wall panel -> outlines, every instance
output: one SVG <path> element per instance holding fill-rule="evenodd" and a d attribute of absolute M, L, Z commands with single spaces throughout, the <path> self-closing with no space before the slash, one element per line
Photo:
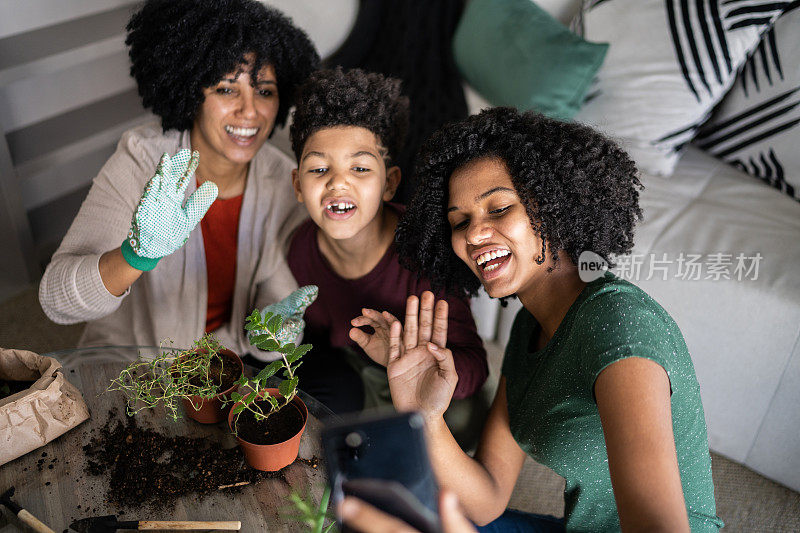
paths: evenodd
<path fill-rule="evenodd" d="M 92 179 L 113 150 L 123 130 L 154 118 L 142 109 L 129 69 L 129 62 L 124 42 L 125 26 L 137 2 L 130 0 L 8 0 L 0 4 L 0 126 L 4 135 L 0 152 L 0 192 L 2 196 L 0 222 L 7 231 L 3 247 L 9 255 L 8 263 L 19 266 L 0 269 L 0 298 L 8 296 L 11 287 L 24 287 L 24 282 L 36 279 L 63 236 L 82 201 Z"/>

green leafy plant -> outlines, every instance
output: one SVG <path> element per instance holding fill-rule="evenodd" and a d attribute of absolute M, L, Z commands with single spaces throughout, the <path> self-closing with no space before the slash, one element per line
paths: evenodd
<path fill-rule="evenodd" d="M 284 317 L 278 313 L 266 312 L 262 315 L 257 309 L 247 318 L 245 328 L 255 334 L 251 336 L 250 343 L 261 350 L 280 353 L 281 357 L 268 365 L 249 381 L 243 375 L 238 383 L 245 394 L 235 392 L 230 395 L 235 404 L 232 411 L 234 416 L 234 433 L 238 432 L 238 421 L 241 414 L 246 410 L 251 412 L 257 421 L 262 421 L 291 402 L 296 395 L 299 379 L 295 372 L 302 362 L 301 358 L 312 348 L 312 344 L 302 344 L 298 346 L 290 342 L 284 342 L 282 331 Z M 280 381 L 277 387 L 282 400 L 268 393 L 268 380 L 278 373 L 280 370 L 285 379 Z M 260 399 L 267 401 L 267 407 Z"/>
<path fill-rule="evenodd" d="M 310 494 L 304 498 L 294 490 L 289 496 L 294 508 L 295 513 L 286 514 L 285 517 L 294 521 L 306 525 L 312 533 L 328 533 L 332 531 L 337 531 L 335 527 L 335 520 L 328 508 L 330 500 L 331 491 L 330 487 L 326 487 L 324 491 L 319 504 L 315 505 Z M 330 520 L 329 524 L 325 526 L 325 520 Z"/>
<path fill-rule="evenodd" d="M 107 390 L 112 391 L 122 391 L 127 398 L 127 415 L 132 416 L 144 409 L 151 408 L 163 403 L 168 419 L 177 420 L 182 417 L 179 407 L 180 400 L 188 399 L 195 410 L 201 409 L 201 402 L 196 398 L 209 399 L 219 395 L 222 382 L 222 372 L 211 372 L 214 359 L 220 360 L 220 368 L 232 363 L 221 353 L 225 349 L 212 334 L 207 334 L 193 344 L 191 349 L 177 352 L 162 347 L 161 352 L 151 358 L 140 358 L 123 369 L 118 377 L 114 378 Z"/>

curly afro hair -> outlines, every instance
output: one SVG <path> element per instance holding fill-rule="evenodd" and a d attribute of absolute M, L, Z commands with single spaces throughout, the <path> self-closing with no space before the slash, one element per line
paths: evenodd
<path fill-rule="evenodd" d="M 369 130 L 375 134 L 388 152 L 386 159 L 388 167 L 395 161 L 403 146 L 409 123 L 409 99 L 401 94 L 400 81 L 377 73 L 369 73 L 360 69 L 343 70 L 338 68 L 317 71 L 299 88 L 296 107 L 290 132 L 293 150 L 299 163 L 306 140 L 315 132 L 326 127 L 347 126 L 358 126 Z"/>
<path fill-rule="evenodd" d="M 459 295 L 474 295 L 480 285 L 479 280 L 455 254 L 451 245 L 451 231 L 447 217 L 449 179 L 455 170 L 472 161 L 487 157 L 498 158 L 503 161 L 535 231 L 544 239 L 555 262 L 563 252 L 574 264 L 582 251 L 590 250 L 602 256 L 613 266 L 612 255 L 628 253 L 632 249 L 634 225 L 642 217 L 638 201 L 641 186 L 635 164 L 619 146 L 587 126 L 554 120 L 533 112 L 520 113 L 512 108 L 492 108 L 459 122 L 449 124 L 437 131 L 424 145 L 416 163 L 418 187 L 410 205 L 399 224 L 396 235 L 399 254 L 405 265 L 430 280 L 434 287 Z"/>
<path fill-rule="evenodd" d="M 245 55 L 253 54 L 253 73 L 268 65 L 274 66 L 278 82 L 279 104 L 276 125 L 284 125 L 297 88 L 319 64 L 319 56 L 307 35 L 279 12 L 255 0 L 148 0 L 131 18 L 127 26 L 127 43 L 132 64 L 130 71 L 136 81 L 143 104 L 161 118 L 163 129 L 189 130 L 192 126 L 196 115 L 204 99 L 203 89 L 215 85 L 228 73 L 235 71 L 245 62 Z"/>

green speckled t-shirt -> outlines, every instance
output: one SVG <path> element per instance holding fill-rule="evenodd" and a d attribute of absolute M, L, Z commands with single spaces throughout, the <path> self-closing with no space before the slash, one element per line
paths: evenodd
<path fill-rule="evenodd" d="M 666 370 L 670 381 L 673 430 L 685 502 L 692 531 L 717 531 L 723 524 L 716 514 L 706 427 L 699 388 L 687 348 L 677 325 L 662 307 L 635 285 L 608 274 L 588 284 L 571 306 L 552 338 L 541 351 L 534 351 L 540 326 L 532 315 L 523 308 L 516 317 L 506 351 L 502 372 L 506 379 L 508 408 L 512 435 L 524 451 L 565 478 L 566 527 L 568 531 L 619 531 L 619 519 L 610 479 L 604 435 L 593 392 L 596 379 L 602 370 L 618 360 L 635 356 L 653 360 Z"/>

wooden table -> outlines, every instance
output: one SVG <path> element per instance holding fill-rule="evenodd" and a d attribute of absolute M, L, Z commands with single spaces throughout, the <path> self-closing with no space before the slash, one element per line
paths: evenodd
<path fill-rule="evenodd" d="M 242 488 L 237 494 L 216 493 L 198 501 L 196 497 L 179 498 L 173 508 L 149 509 L 112 508 L 104 502 L 108 483 L 108 478 L 85 474 L 86 460 L 81 446 L 88 442 L 90 431 L 104 426 L 110 408 L 116 407 L 121 419 L 125 417 L 124 398 L 120 392 L 104 392 L 112 377 L 118 374 L 123 366 L 121 359 L 135 356 L 139 347 L 115 348 L 108 356 L 100 349 L 73 350 L 53 354 L 64 362 L 67 379 L 81 390 L 91 415 L 90 419 L 52 442 L 0 467 L 0 493 L 12 485 L 17 488 L 13 500 L 28 510 L 58 533 L 65 531 L 74 519 L 125 512 L 121 520 L 242 520 L 242 532 L 272 532 L 305 531 L 307 527 L 286 519 L 285 514 L 293 509 L 288 496 L 293 489 L 302 494 L 312 494 L 314 501 L 318 502 L 326 483 L 319 437 L 322 425 L 320 419 L 331 415 L 330 411 L 308 395 L 301 394 L 309 409 L 309 417 L 300 447 L 299 457 L 307 459 L 318 457 L 321 465 L 316 469 L 298 461 L 283 470 L 287 482 L 277 479 L 266 479 Z M 224 424 L 206 426 L 185 418 L 177 422 L 166 419 L 162 408 L 136 414 L 139 426 L 157 429 L 166 435 L 201 436 L 218 441 L 225 447 L 233 447 L 236 441 Z M 4 508 L 7 523 L 0 532 L 28 531 Z M 42 470 L 36 468 L 43 452 L 48 454 Z M 53 457 L 60 459 L 51 464 Z"/>

